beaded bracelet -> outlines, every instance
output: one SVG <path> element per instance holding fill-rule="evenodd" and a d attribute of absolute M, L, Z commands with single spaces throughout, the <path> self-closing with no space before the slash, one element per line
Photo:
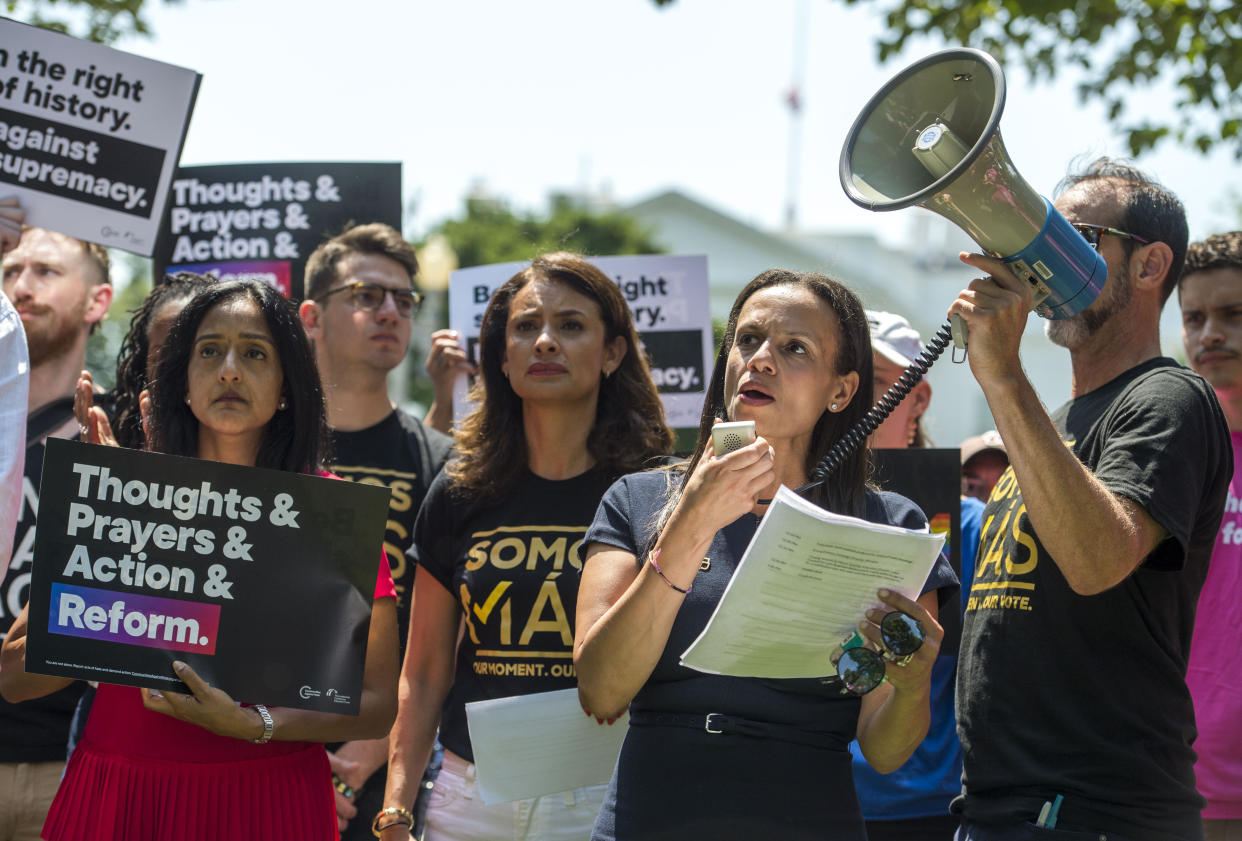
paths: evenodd
<path fill-rule="evenodd" d="M 335 773 L 332 773 L 332 779 L 335 790 L 347 799 L 354 799 L 356 792 L 353 787 L 346 783 Z"/>
<path fill-rule="evenodd" d="M 683 594 L 688 595 L 692 589 L 692 585 L 683 589 L 669 579 L 664 573 L 658 564 L 657 560 L 663 550 L 658 548 L 649 554 L 648 560 L 653 568 L 669 587 Z"/>

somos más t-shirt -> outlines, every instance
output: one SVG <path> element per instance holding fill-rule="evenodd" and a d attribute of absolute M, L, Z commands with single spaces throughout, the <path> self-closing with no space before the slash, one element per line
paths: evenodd
<path fill-rule="evenodd" d="M 1195 718 L 1185 678 L 1196 606 L 1223 508 L 1233 464 L 1227 429 L 1213 392 L 1202 379 L 1168 359 L 1157 358 L 1136 366 L 1103 386 L 1064 405 L 1052 417 L 1065 443 L 1107 489 L 1138 504 L 1169 534 L 1126 580 L 1099 595 L 1076 595 L 1034 531 L 1012 468 L 1002 475 L 986 507 L 974 581 L 967 601 L 959 663 L 957 709 L 964 756 L 964 798 L 954 803 L 969 821 L 1033 821 L 1043 802 L 1062 794 L 1061 823 L 1116 833 L 1140 841 L 1198 837 L 1202 799 L 1195 790 L 1194 759 Z"/>
<path fill-rule="evenodd" d="M 446 473 L 435 478 L 416 521 L 413 552 L 422 566 L 459 601 L 466 625 L 458 650 L 454 683 L 443 708 L 440 737 L 446 749 L 473 761 L 464 706 L 468 702 L 562 689 L 576 685 L 572 654 L 576 600 L 584 537 L 601 498 L 615 477 L 595 467 L 576 477 L 559 481 L 547 480 L 527 471 L 503 501 L 481 505 L 453 493 Z"/>

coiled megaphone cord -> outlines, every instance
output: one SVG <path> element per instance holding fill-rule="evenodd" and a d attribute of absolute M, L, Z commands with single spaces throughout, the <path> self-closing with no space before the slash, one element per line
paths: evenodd
<path fill-rule="evenodd" d="M 950 322 L 946 320 L 894 384 L 867 413 L 864 418 L 845 434 L 813 470 L 810 482 L 797 489 L 797 493 L 802 494 L 827 480 L 842 464 L 892 412 L 924 376 L 933 363 L 940 357 L 948 345 L 953 341 Z"/>

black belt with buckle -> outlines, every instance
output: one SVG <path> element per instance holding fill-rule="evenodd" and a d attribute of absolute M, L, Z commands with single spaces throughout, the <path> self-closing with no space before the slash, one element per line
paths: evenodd
<path fill-rule="evenodd" d="M 851 739 L 840 734 L 808 730 L 798 727 L 743 718 L 721 713 L 709 713 L 705 714 L 660 712 L 644 710 L 635 710 L 630 713 L 630 726 L 672 726 L 699 730 L 712 735 L 734 735 L 777 740 L 841 751 L 846 751 Z"/>

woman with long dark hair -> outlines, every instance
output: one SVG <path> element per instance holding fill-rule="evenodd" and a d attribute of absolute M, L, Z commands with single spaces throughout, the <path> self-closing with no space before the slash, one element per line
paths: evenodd
<path fill-rule="evenodd" d="M 678 659 L 707 623 L 778 485 L 796 488 L 806 484 L 816 464 L 866 412 L 872 389 L 871 349 L 862 304 L 844 286 L 822 275 L 770 269 L 744 287 L 732 309 L 709 389 L 694 457 L 681 468 L 627 476 L 608 491 L 589 533 L 580 589 L 575 657 L 583 706 L 597 715 L 612 716 L 630 709 L 630 726 L 593 839 L 766 838 L 866 839 L 852 784 L 848 743 L 856 737 L 876 767 L 891 769 L 902 763 L 927 730 L 929 673 L 942 633 L 936 621 L 937 595 L 927 591 L 917 602 L 883 589 L 859 626 L 870 647 L 881 648 L 880 620 L 887 611 L 901 611 L 923 623 L 927 642 L 905 663 L 889 663 L 886 682 L 861 698 L 844 694 L 839 679 L 772 680 L 705 674 L 681 666 Z M 808 492 L 811 500 L 833 512 L 911 528 L 926 528 L 922 512 L 902 497 L 868 489 L 868 451 L 856 451 L 829 480 Z M 754 443 L 720 457 L 711 450 L 711 427 L 719 420 L 754 420 L 759 435 Z M 928 590 L 956 584 L 943 558 L 929 576 Z"/>
<path fill-rule="evenodd" d="M 391 578 L 381 553 L 358 716 L 236 704 L 226 693 L 205 683 L 186 663 L 173 664 L 192 695 L 102 684 L 43 830 L 45 839 L 182 839 L 195 841 L 225 838 L 336 839 L 336 812 L 324 742 L 384 736 L 395 712 L 396 656 L 395 611 Z M 152 391 L 148 448 L 160 452 L 303 473 L 323 473 L 324 407 L 314 358 L 295 309 L 278 293 L 262 283 L 240 281 L 214 284 L 201 291 L 178 316 L 163 347 Z M 21 614 L 4 644 L 0 688 L 11 701 L 40 696 L 69 682 L 65 679 L 24 672 L 26 613 Z"/>
<path fill-rule="evenodd" d="M 200 290 L 217 281 L 208 276 L 187 272 L 169 274 L 152 289 L 133 312 L 129 328 L 118 352 L 115 387 L 107 396 L 114 420 L 110 421 L 103 409 L 95 406 L 93 379 L 88 371 L 83 371 L 75 393 L 74 410 L 82 430 L 83 439 L 91 443 L 113 444 L 132 449 L 143 449 L 146 441 L 141 408 L 144 394 L 154 379 L 160 350 L 182 309 Z"/>
<path fill-rule="evenodd" d="M 406 839 L 414 819 L 409 812 L 439 724 L 446 757 L 428 804 L 426 839 L 587 838 L 602 798 L 600 785 L 515 803 L 485 806 L 474 788 L 473 754 L 464 709 L 467 702 L 573 687 L 572 638 L 581 542 L 602 494 L 619 475 L 644 467 L 671 449 L 672 437 L 633 326 L 630 311 L 617 285 L 588 261 L 571 253 L 544 255 L 498 288 L 481 321 L 479 378 L 471 395 L 477 406 L 456 433 L 456 455 L 429 489 L 415 526 L 416 598 L 400 686 L 401 706 L 392 734 L 386 806 L 372 822 L 382 839 Z"/>

